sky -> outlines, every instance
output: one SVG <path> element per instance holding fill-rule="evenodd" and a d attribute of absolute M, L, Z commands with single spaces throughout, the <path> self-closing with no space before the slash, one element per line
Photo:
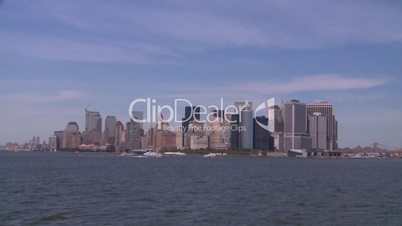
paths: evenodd
<path fill-rule="evenodd" d="M 322 0 L 289 1 L 285 0 L 230 0 L 153 0 L 119 1 L 43 0 L 0 0 L 0 144 L 8 141 L 23 142 L 35 135 L 46 141 L 54 130 L 63 130 L 69 121 L 76 121 L 84 129 L 84 108 L 99 111 L 104 119 L 108 115 L 114 115 L 123 122 L 128 121 L 128 108 L 131 101 L 138 98 L 153 97 L 161 104 L 171 104 L 174 98 L 188 98 L 195 104 L 217 104 L 222 96 L 228 105 L 237 100 L 249 100 L 259 104 L 274 96 L 278 101 L 296 99 L 308 103 L 320 100 L 332 102 L 339 125 L 339 143 L 341 147 L 371 144 L 375 142 L 393 147 L 402 146 L 402 1 Z"/>

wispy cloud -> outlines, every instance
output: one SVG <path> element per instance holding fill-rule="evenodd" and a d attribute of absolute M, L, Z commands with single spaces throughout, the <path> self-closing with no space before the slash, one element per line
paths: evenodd
<path fill-rule="evenodd" d="M 284 81 L 280 82 L 274 81 L 267 81 L 253 82 L 238 84 L 234 84 L 229 86 L 226 90 L 236 90 L 239 92 L 252 92 L 264 94 L 264 93 L 275 94 L 282 94 L 303 92 L 316 91 L 344 90 L 355 89 L 361 89 L 370 88 L 378 86 L 385 84 L 386 80 L 384 79 L 358 78 L 352 78 L 341 75 L 330 75 L 315 75 L 311 76 L 297 77 L 289 81 Z"/>
<path fill-rule="evenodd" d="M 3 34 L 0 38 L 0 42 L 4 50 L 12 51 L 21 54 L 33 57 L 50 60 L 66 60 L 71 61 L 94 62 L 112 63 L 117 62 L 123 62 L 145 64 L 153 64 L 158 58 L 169 57 L 179 57 L 176 53 L 158 46 L 144 43 L 137 43 L 117 42 L 105 43 L 100 41 L 94 40 L 92 42 L 84 41 L 69 40 L 65 38 L 55 37 L 48 37 L 40 35 L 32 35 L 23 33 L 11 34 Z"/>
<path fill-rule="evenodd" d="M 353 76 L 330 74 L 328 75 L 318 75 L 295 77 L 291 79 L 271 80 L 273 79 L 261 80 L 255 80 L 251 82 L 246 81 L 215 83 L 211 81 L 203 83 L 171 83 L 155 84 L 153 92 L 144 91 L 141 93 L 146 93 L 155 98 L 162 99 L 183 98 L 187 98 L 199 103 L 209 103 L 220 100 L 216 98 L 223 97 L 227 101 L 232 101 L 246 98 L 251 100 L 262 101 L 271 96 L 286 96 L 296 94 L 301 95 L 310 92 L 330 91 L 333 95 L 342 93 L 346 91 L 368 90 L 387 84 L 387 79 L 361 78 L 353 78 Z M 326 98 L 329 96 L 321 96 L 316 98 Z"/>
<path fill-rule="evenodd" d="M 402 43 L 402 15 L 398 9 L 376 2 L 344 1 L 319 1 L 309 0 L 300 2 L 288 1 L 258 1 L 247 2 L 235 0 L 229 4 L 225 1 L 205 1 L 201 4 L 196 1 L 175 1 L 168 3 L 161 1 L 154 3 L 121 2 L 117 4 L 105 1 L 101 2 L 87 1 L 55 1 L 39 0 L 34 4 L 26 4 L 22 2 L 10 2 L 4 6 L 9 5 L 19 10 L 4 13 L 4 20 L 22 25 L 0 30 L 0 47 L 17 53 L 49 60 L 61 60 L 91 62 L 122 62 L 142 64 L 169 63 L 176 62 L 178 56 L 183 56 L 211 51 L 217 48 L 240 47 L 301 49 L 306 48 L 318 48 L 351 43 Z M 48 24 L 43 33 L 41 29 L 20 29 L 32 25 L 32 21 Z"/>
<path fill-rule="evenodd" d="M 80 91 L 68 90 L 64 90 L 60 91 L 55 94 L 46 94 L 30 93 L 20 94 L 22 93 L 14 94 L 7 94 L 0 96 L 0 100 L 5 101 L 19 102 L 23 104 L 30 103 L 35 103 L 33 104 L 41 103 L 58 102 L 72 100 L 80 99 L 85 97 L 88 95 L 85 93 Z"/>
<path fill-rule="evenodd" d="M 50 9 L 40 11 L 65 24 L 80 29 L 104 33 L 113 32 L 122 33 L 137 38 L 144 36 L 164 38 L 169 41 L 183 41 L 226 46 L 245 46 L 299 48 L 315 48 L 334 44 L 354 42 L 385 43 L 402 41 L 402 29 L 400 25 L 402 21 L 402 15 L 397 8 L 378 2 L 342 1 L 317 1 L 313 0 L 301 1 L 253 1 L 249 2 L 239 1 L 231 1 L 230 4 L 222 0 L 206 0 L 201 4 L 196 1 L 174 1 L 167 4 L 164 0 L 156 4 L 132 3 L 88 2 L 76 2 L 72 1 L 64 2 L 46 1 L 33 7 L 41 7 Z"/>

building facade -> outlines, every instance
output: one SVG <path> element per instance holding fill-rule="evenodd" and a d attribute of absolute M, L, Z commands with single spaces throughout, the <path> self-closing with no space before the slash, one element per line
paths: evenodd
<path fill-rule="evenodd" d="M 337 122 L 334 115 L 333 110 L 333 105 L 327 102 L 317 102 L 315 103 L 307 104 L 307 113 L 308 117 L 310 116 L 314 116 L 314 113 L 320 112 L 322 116 L 326 118 L 326 122 L 327 124 L 326 129 L 327 129 L 326 133 L 327 135 L 326 142 L 327 142 L 326 146 L 326 150 L 336 150 L 338 145 L 337 128 Z"/>
<path fill-rule="evenodd" d="M 287 152 L 291 149 L 311 149 L 311 138 L 307 131 L 307 117 L 306 104 L 301 102 L 297 100 L 293 100 L 288 102 L 283 103 L 281 111 L 283 116 L 284 122 L 284 151 Z"/>

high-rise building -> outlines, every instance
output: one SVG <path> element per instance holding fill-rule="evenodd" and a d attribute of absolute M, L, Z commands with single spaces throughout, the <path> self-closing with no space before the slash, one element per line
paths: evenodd
<path fill-rule="evenodd" d="M 309 133 L 312 139 L 312 149 L 319 150 L 325 150 L 327 147 L 327 121 L 325 116 L 322 116 L 320 112 L 317 112 L 312 115 L 314 116 L 309 116 Z"/>
<path fill-rule="evenodd" d="M 100 145 L 102 142 L 102 120 L 101 116 L 99 112 L 91 111 L 87 111 L 86 109 L 85 121 L 84 142 L 84 144 L 91 144 Z"/>
<path fill-rule="evenodd" d="M 252 103 L 247 101 L 243 103 L 245 104 L 243 105 L 238 105 L 240 114 L 240 128 L 241 126 L 240 135 L 240 148 L 243 149 L 247 149 L 252 150 L 253 148 L 253 114 Z M 238 104 L 241 102 L 237 102 Z M 236 102 L 235 105 L 236 107 Z"/>
<path fill-rule="evenodd" d="M 334 150 L 338 150 L 339 146 L 338 148 L 338 122 L 335 117 L 334 115 L 333 118 L 334 126 L 333 133 L 334 131 L 333 137 L 334 141 L 333 139 L 333 148 Z"/>
<path fill-rule="evenodd" d="M 327 134 L 327 141 L 326 149 L 329 150 L 336 150 L 337 148 L 337 136 L 336 132 L 337 128 L 336 121 L 333 112 L 333 105 L 327 102 L 315 102 L 317 103 L 307 104 L 307 115 L 310 116 L 314 116 L 314 113 L 319 112 L 323 116 L 326 118 L 327 128 L 326 134 Z"/>
<path fill-rule="evenodd" d="M 49 149 L 52 150 L 57 150 L 58 148 L 57 136 L 55 135 L 53 135 L 49 137 Z"/>
<path fill-rule="evenodd" d="M 207 149 L 208 147 L 208 135 L 204 129 L 204 123 L 196 120 L 192 121 L 189 125 L 188 130 L 184 135 L 184 143 L 185 147 L 192 150 Z"/>
<path fill-rule="evenodd" d="M 77 149 L 81 143 L 81 135 L 80 133 L 78 124 L 75 122 L 69 122 L 63 132 L 63 139 L 62 148 L 65 149 Z"/>
<path fill-rule="evenodd" d="M 184 130 L 184 132 L 187 132 L 188 128 L 188 125 L 195 120 L 200 120 L 200 108 L 197 106 L 186 106 L 185 109 L 185 116 L 182 120 L 182 126 Z"/>
<path fill-rule="evenodd" d="M 275 98 L 272 98 L 268 100 L 268 120 L 269 120 L 268 124 L 268 128 L 269 132 L 273 133 L 282 131 L 283 129 L 283 121 L 282 119 L 280 107 L 275 103 Z"/>
<path fill-rule="evenodd" d="M 126 134 L 125 132 L 123 123 L 121 121 L 117 121 L 115 127 L 114 138 L 115 136 L 115 144 L 114 142 L 115 150 L 118 151 L 122 151 L 124 148 L 124 146 Z"/>
<path fill-rule="evenodd" d="M 208 135 L 209 139 L 208 144 L 209 148 L 216 150 L 226 150 L 230 148 L 231 146 L 231 130 L 229 129 L 230 123 L 227 119 L 230 115 L 225 115 L 225 111 L 223 110 L 211 110 L 210 108 L 209 117 L 209 126 Z"/>
<path fill-rule="evenodd" d="M 272 137 L 273 143 L 273 149 L 280 151 L 283 151 L 283 121 L 280 106 L 276 105 L 275 98 L 272 98 L 267 101 L 268 109 L 268 121 L 269 119 L 268 125 L 268 129 Z"/>
<path fill-rule="evenodd" d="M 307 119 L 306 104 L 302 103 L 297 100 L 292 100 L 292 101 L 284 103 L 281 111 L 283 116 L 284 122 L 284 151 L 287 152 L 291 149 L 311 149 L 311 138 L 307 132 Z"/>
<path fill-rule="evenodd" d="M 126 123 L 126 142 L 130 149 L 141 149 L 142 145 L 141 143 L 143 134 L 143 124 L 139 122 L 135 121 L 131 119 L 130 122 Z M 136 119 L 141 120 L 143 119 L 143 112 L 135 111 L 134 110 L 133 115 Z"/>
<path fill-rule="evenodd" d="M 56 135 L 57 141 L 56 149 L 60 149 L 62 148 L 63 140 L 63 132 L 65 131 L 61 130 L 59 131 L 54 131 L 54 132 L 55 137 Z"/>
<path fill-rule="evenodd" d="M 240 119 L 239 114 L 231 114 L 230 117 L 230 122 L 231 120 L 230 127 L 231 138 L 230 141 L 231 145 L 231 149 L 239 149 L 240 147 L 240 133 L 239 129 L 240 123 Z"/>
<path fill-rule="evenodd" d="M 268 121 L 270 120 L 264 116 L 259 116 L 254 119 L 253 144 L 253 148 L 256 150 L 273 150 L 272 139 L 270 135 L 270 132 L 261 126 L 260 124 L 267 126 L 268 126 Z"/>
<path fill-rule="evenodd" d="M 154 141 L 153 149 L 155 152 L 171 150 L 175 150 L 177 148 L 176 143 L 176 134 L 173 132 L 167 129 L 169 126 L 168 122 L 164 121 L 162 116 L 162 114 L 160 119 L 157 123 L 155 127 L 154 133 L 154 137 L 153 141 Z"/>
<path fill-rule="evenodd" d="M 105 119 L 105 127 L 103 135 L 104 144 L 112 144 L 112 146 L 115 142 L 115 128 L 117 121 L 116 117 L 114 116 L 107 116 Z"/>

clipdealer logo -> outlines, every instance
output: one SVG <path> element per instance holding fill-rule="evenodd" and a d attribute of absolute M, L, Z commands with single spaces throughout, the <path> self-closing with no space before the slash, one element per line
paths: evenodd
<path fill-rule="evenodd" d="M 192 119 L 201 124 L 205 124 L 201 127 L 195 128 L 195 125 L 190 125 L 192 130 L 199 131 L 211 131 L 222 130 L 224 129 L 221 125 L 216 128 L 212 128 L 208 125 L 215 123 L 226 123 L 228 124 L 225 129 L 233 130 L 234 128 L 233 123 L 237 123 L 242 124 L 243 117 L 241 117 L 241 112 L 248 106 L 236 106 L 232 104 L 225 105 L 223 98 L 220 98 L 220 102 L 219 106 L 215 105 L 194 105 L 190 100 L 183 98 L 174 99 L 173 105 L 160 105 L 155 98 L 148 97 L 146 98 L 141 98 L 133 100 L 130 104 L 128 109 L 128 113 L 131 120 L 138 123 L 155 123 L 159 120 L 168 123 L 174 123 L 179 124 L 190 121 Z M 183 106 L 183 105 L 191 108 L 191 114 L 186 118 L 181 118 L 179 112 L 179 106 Z M 145 103 L 146 110 L 143 118 L 139 118 L 134 115 L 135 109 L 139 109 L 138 105 L 144 106 Z M 258 112 L 268 108 L 267 102 L 262 102 L 256 109 L 253 115 L 255 119 Z M 256 119 L 256 123 L 264 129 L 268 131 L 268 126 L 263 124 Z M 176 126 L 172 126 L 169 128 L 163 128 L 169 130 L 175 130 L 180 128 Z M 238 126 L 237 130 L 241 131 L 245 131 L 248 129 L 241 126 Z M 219 117 L 215 117 L 219 111 L 223 111 L 225 113 Z M 236 121 L 232 119 L 231 115 L 240 115 Z M 163 112 L 167 113 L 167 117 L 161 113 Z M 197 114 L 198 118 L 197 121 L 195 115 Z M 197 112 L 193 111 L 197 107 Z"/>

